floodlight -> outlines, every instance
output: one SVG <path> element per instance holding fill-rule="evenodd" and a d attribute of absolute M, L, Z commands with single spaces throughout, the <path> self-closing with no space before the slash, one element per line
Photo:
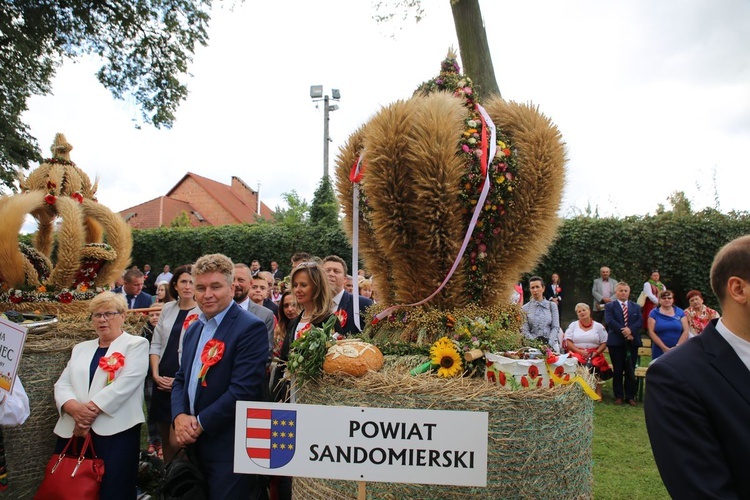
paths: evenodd
<path fill-rule="evenodd" d="M 339 106 L 335 104 L 329 106 L 329 111 L 334 111 L 340 108 L 339 107 Z"/>
<path fill-rule="evenodd" d="M 335 99 L 340 99 L 340 90 L 338 89 L 332 89 L 332 98 Z"/>
<path fill-rule="evenodd" d="M 323 97 L 323 86 L 321 85 L 312 85 L 310 88 L 310 96 L 312 99 L 321 98 Z"/>

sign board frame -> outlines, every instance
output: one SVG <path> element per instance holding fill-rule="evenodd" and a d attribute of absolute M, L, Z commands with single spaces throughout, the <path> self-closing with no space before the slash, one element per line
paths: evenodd
<path fill-rule="evenodd" d="M 27 334 L 27 328 L 21 324 L 15 323 L 6 319 L 0 318 L 0 393 L 5 393 L 12 394 L 15 382 L 18 372 Z"/>
<path fill-rule="evenodd" d="M 291 476 L 363 481 L 487 487 L 488 413 L 482 412 L 333 406 L 252 402 L 236 402 L 234 472 L 239 473 Z"/>

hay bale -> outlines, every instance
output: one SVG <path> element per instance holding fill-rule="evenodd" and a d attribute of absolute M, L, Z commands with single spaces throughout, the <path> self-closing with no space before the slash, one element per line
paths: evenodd
<path fill-rule="evenodd" d="M 396 362 L 389 356 L 385 370 L 360 378 L 326 375 L 318 383 L 306 383 L 297 394 L 298 402 L 309 404 L 448 410 L 484 411 L 489 414 L 487 488 L 463 487 L 372 482 L 367 484 L 368 498 L 383 499 L 520 498 L 559 499 L 592 498 L 593 482 L 591 445 L 593 437 L 593 403 L 577 385 L 511 392 L 476 379 L 464 378 L 442 379 L 429 375 L 410 377 L 407 370 L 421 362 L 423 358 L 403 358 Z M 296 498 L 317 499 L 354 499 L 358 496 L 356 482 L 305 478 L 294 478 L 294 493 Z"/>

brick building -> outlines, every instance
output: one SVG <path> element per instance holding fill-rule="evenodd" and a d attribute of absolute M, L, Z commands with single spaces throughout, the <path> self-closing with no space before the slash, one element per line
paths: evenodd
<path fill-rule="evenodd" d="M 163 226 L 169 226 L 171 222 L 185 212 L 193 226 L 216 226 L 247 223 L 255 223 L 258 213 L 262 218 L 273 219 L 273 211 L 259 200 L 259 193 L 250 188 L 246 183 L 236 176 L 231 177 L 231 185 L 226 185 L 189 172 L 165 195 L 118 212 L 131 227 L 141 229 L 157 228 Z"/>

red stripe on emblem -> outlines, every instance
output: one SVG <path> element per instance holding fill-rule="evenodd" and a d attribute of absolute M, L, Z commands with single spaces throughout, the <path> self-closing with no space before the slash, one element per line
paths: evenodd
<path fill-rule="evenodd" d="M 271 435 L 271 429 L 250 428 L 246 428 L 246 438 L 270 439 Z"/>
<path fill-rule="evenodd" d="M 262 419 L 270 419 L 272 414 L 272 410 L 261 409 L 257 409 L 247 408 L 247 418 Z"/>
<path fill-rule="evenodd" d="M 247 448 L 247 451 L 250 458 L 266 459 L 270 459 L 270 449 L 266 448 Z"/>

